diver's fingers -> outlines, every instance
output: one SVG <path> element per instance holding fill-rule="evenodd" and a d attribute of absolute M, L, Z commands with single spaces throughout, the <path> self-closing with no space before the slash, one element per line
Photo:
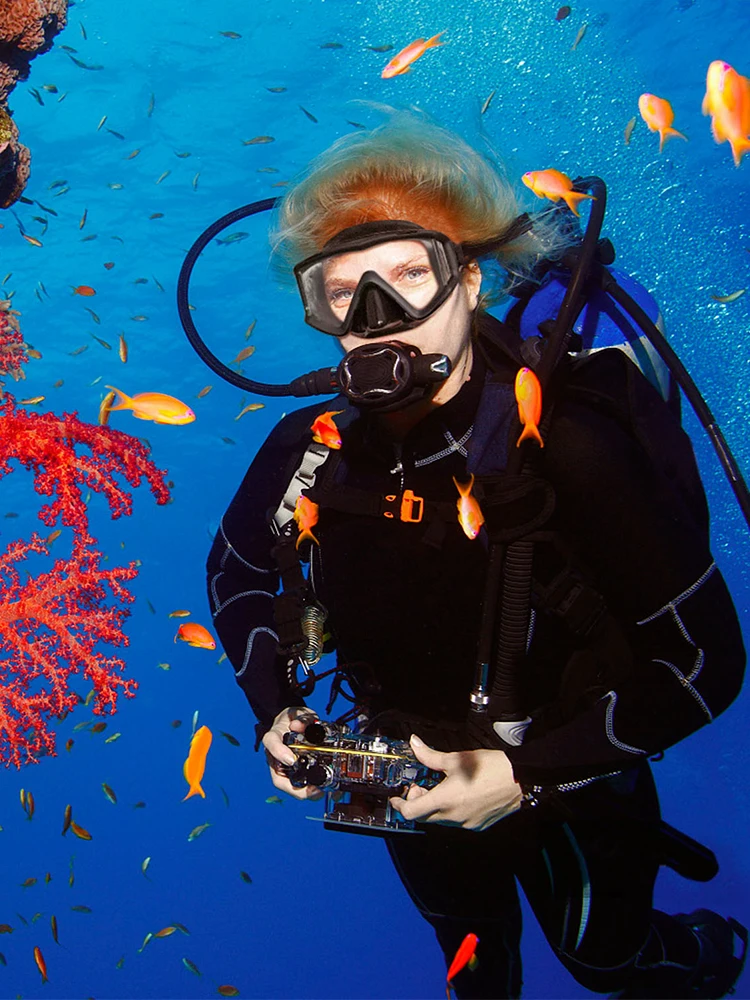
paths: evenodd
<path fill-rule="evenodd" d="M 271 767 L 275 763 L 285 765 L 292 765 L 296 762 L 296 757 L 292 750 L 284 744 L 282 736 L 278 731 L 271 729 L 264 736 L 262 742 L 266 752 L 266 759 Z"/>
<path fill-rule="evenodd" d="M 289 722 L 289 730 L 296 732 L 303 732 L 308 724 L 313 721 L 317 721 L 315 717 L 305 716 L 305 717 L 293 719 Z"/>

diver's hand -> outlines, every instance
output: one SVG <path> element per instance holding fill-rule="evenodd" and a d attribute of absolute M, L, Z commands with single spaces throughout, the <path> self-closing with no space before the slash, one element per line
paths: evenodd
<path fill-rule="evenodd" d="M 316 786 L 306 786 L 302 788 L 295 788 L 285 773 L 285 767 L 295 763 L 297 757 L 290 748 L 283 743 L 283 735 L 288 732 L 303 732 L 307 724 L 317 720 L 317 716 L 311 709 L 300 707 L 291 707 L 284 710 L 277 715 L 271 728 L 264 736 L 262 740 L 273 784 L 276 788 L 298 799 L 307 800 L 317 800 L 324 796 L 325 792 Z"/>
<path fill-rule="evenodd" d="M 391 804 L 405 819 L 436 823 L 478 831 L 486 829 L 520 807 L 522 798 L 521 786 L 514 779 L 511 764 L 506 754 L 500 750 L 477 750 L 446 753 L 432 749 L 413 734 L 409 743 L 417 759 L 431 769 L 444 772 L 446 776 L 439 784 L 429 790 L 412 784 L 406 796 L 390 798 Z"/>

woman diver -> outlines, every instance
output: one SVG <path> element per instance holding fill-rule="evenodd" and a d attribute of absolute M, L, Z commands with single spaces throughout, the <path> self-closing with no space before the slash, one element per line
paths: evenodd
<path fill-rule="evenodd" d="M 342 344 L 341 397 L 286 415 L 260 449 L 222 521 L 208 560 L 209 596 L 217 632 L 255 715 L 275 788 L 298 798 L 320 798 L 318 786 L 294 787 L 288 775 L 296 756 L 283 738 L 316 718 L 297 683 L 293 641 L 306 607 L 325 613 L 340 673 L 349 682 L 361 728 L 410 741 L 416 759 L 445 777 L 431 789 L 414 785 L 390 805 L 423 834 L 387 833 L 385 840 L 398 875 L 450 961 L 468 931 L 479 936 L 478 967 L 455 975 L 458 997 L 518 997 L 521 993 L 519 882 L 557 957 L 584 988 L 625 998 L 723 997 L 740 975 L 742 926 L 705 909 L 671 916 L 652 908 L 652 892 L 660 861 L 658 800 L 647 760 L 724 712 L 740 690 L 746 656 L 735 608 L 708 546 L 708 510 L 691 448 L 674 408 L 619 349 L 564 355 L 546 380 L 542 437 L 517 448 L 515 373 L 545 357 L 543 338 L 521 338 L 522 297 L 581 243 L 576 218 L 565 208 L 520 216 L 514 191 L 499 170 L 460 138 L 412 113 L 400 112 L 372 131 L 359 131 L 335 142 L 281 198 L 274 244 L 277 266 L 294 270 L 309 324 Z M 478 655 L 478 647 L 500 648 L 518 623 L 497 593 L 514 587 L 491 569 L 498 551 L 506 574 L 517 544 L 531 546 L 520 644 L 505 657 Z M 487 312 L 481 282 L 499 271 L 521 299 L 503 323 Z M 476 684 L 476 662 L 491 661 L 512 690 L 493 704 L 487 684 Z M 291 515 L 303 495 L 316 516 L 298 527 Z M 311 562 L 306 580 L 299 556 Z"/>

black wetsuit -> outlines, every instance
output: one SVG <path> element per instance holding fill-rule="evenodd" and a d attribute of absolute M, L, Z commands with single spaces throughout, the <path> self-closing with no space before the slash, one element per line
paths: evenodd
<path fill-rule="evenodd" d="M 433 924 L 448 962 L 469 930 L 481 937 L 478 969 L 458 974 L 455 984 L 459 997 L 514 997 L 520 995 L 520 913 L 514 879 L 518 877 L 554 951 L 582 985 L 604 992 L 637 982 L 642 996 L 680 997 L 699 960 L 699 941 L 685 925 L 652 909 L 651 896 L 658 865 L 654 843 L 659 806 L 646 759 L 709 722 L 729 705 L 740 689 L 746 656 L 733 603 L 708 548 L 707 509 L 689 443 L 672 413 L 632 365 L 618 354 L 614 367 L 628 380 L 627 398 L 650 411 L 647 429 L 633 413 L 631 426 L 582 394 L 561 394 L 537 470 L 555 489 L 556 509 L 549 527 L 565 540 L 577 567 L 603 596 L 610 613 L 595 642 L 585 642 L 536 600 L 522 682 L 524 708 L 534 717 L 523 744 L 508 750 L 516 779 L 540 800 L 481 833 L 425 823 L 426 836 L 389 836 L 388 847 L 403 883 L 424 916 Z M 417 524 L 321 509 L 312 550 L 312 577 L 317 598 L 327 608 L 340 662 L 348 664 L 361 691 L 368 691 L 368 711 L 392 722 L 393 734 L 416 732 L 436 749 L 467 749 L 461 731 L 472 683 L 487 553 L 481 537 L 470 542 L 454 520 Z M 271 602 L 279 582 L 270 552 L 275 540 L 268 522 L 310 437 L 310 421 L 319 407 L 298 411 L 281 421 L 260 450 L 223 519 L 208 561 L 209 591 L 217 632 L 263 730 L 280 710 L 302 701 L 288 692 L 277 644 Z M 405 488 L 436 501 L 457 501 L 452 477 L 467 480 L 466 461 L 486 369 L 477 352 L 472 377 L 452 400 L 431 412 L 399 442 L 373 416 L 356 419 L 344 430 L 337 482 L 378 494 L 400 494 Z M 513 334 L 494 320 L 485 319 L 485 329 L 510 341 Z M 545 577 L 543 546 L 539 546 L 534 576 Z"/>

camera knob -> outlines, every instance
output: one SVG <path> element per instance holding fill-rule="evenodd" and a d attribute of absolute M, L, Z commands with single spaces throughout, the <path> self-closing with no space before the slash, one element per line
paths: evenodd
<path fill-rule="evenodd" d="M 318 746 L 323 745 L 327 734 L 326 726 L 318 722 L 314 722 L 307 725 L 304 731 L 305 740 L 309 743 Z"/>
<path fill-rule="evenodd" d="M 322 764 L 316 763 L 311 765 L 307 768 L 305 776 L 308 784 L 320 787 L 326 784 L 330 777 L 329 770 Z"/>

